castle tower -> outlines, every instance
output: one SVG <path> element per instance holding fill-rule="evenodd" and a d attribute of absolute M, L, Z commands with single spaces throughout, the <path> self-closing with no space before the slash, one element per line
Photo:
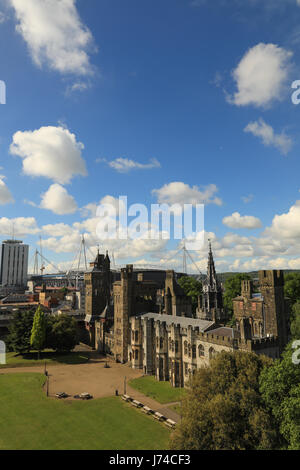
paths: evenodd
<path fill-rule="evenodd" d="M 100 254 L 98 249 L 98 252 L 95 261 L 90 263 L 90 270 L 84 274 L 85 290 L 85 297 L 86 295 L 85 303 L 86 323 L 90 324 L 94 323 L 95 319 L 101 314 L 110 301 L 110 260 L 107 252 L 106 255 Z"/>
<path fill-rule="evenodd" d="M 281 350 L 288 341 L 288 321 L 287 308 L 284 296 L 284 285 L 283 270 L 265 270 L 263 271 L 259 271 L 259 278 L 261 294 L 262 294 L 264 302 L 264 330 L 266 335 L 278 336 Z"/>
<path fill-rule="evenodd" d="M 201 308 L 198 307 L 197 312 L 197 317 L 207 320 L 221 320 L 223 316 L 223 304 L 222 291 L 221 286 L 217 278 L 214 262 L 211 244 L 209 241 L 209 250 L 208 259 L 207 274 L 206 278 L 203 283 L 202 301 L 198 303 Z"/>
<path fill-rule="evenodd" d="M 128 361 L 128 346 L 131 342 L 130 333 L 130 324 L 129 319 L 132 314 L 133 280 L 133 265 L 128 265 L 121 270 L 121 279 L 120 283 L 114 283 L 114 321 L 115 343 L 115 359 L 118 361 L 123 363 Z"/>

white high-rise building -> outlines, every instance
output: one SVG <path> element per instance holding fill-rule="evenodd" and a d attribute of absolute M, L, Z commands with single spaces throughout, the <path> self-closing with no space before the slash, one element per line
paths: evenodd
<path fill-rule="evenodd" d="M 28 258 L 29 246 L 22 243 L 22 241 L 14 240 L 7 240 L 2 243 L 1 254 L 1 260 L 0 283 L 1 287 L 19 287 L 26 286 L 27 282 L 28 266 Z"/>

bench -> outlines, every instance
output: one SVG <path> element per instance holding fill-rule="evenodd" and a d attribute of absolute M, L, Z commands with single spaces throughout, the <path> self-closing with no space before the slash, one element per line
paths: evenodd
<path fill-rule="evenodd" d="M 137 400 L 133 400 L 132 402 L 133 406 L 134 406 L 138 408 L 142 408 L 144 405 L 138 401 Z"/>
<path fill-rule="evenodd" d="M 165 421 L 166 419 L 166 417 L 158 412 L 155 412 L 154 414 L 154 418 L 160 421 Z"/>
<path fill-rule="evenodd" d="M 176 427 L 176 423 L 172 420 L 171 419 L 167 419 L 165 422 L 165 424 L 169 427 L 173 429 Z"/>
<path fill-rule="evenodd" d="M 153 414 L 154 412 L 153 410 L 146 406 L 145 405 L 142 409 L 143 412 L 147 414 Z"/>
<path fill-rule="evenodd" d="M 131 401 L 132 400 L 131 397 L 125 394 L 123 396 L 122 394 L 122 399 L 127 402 Z"/>

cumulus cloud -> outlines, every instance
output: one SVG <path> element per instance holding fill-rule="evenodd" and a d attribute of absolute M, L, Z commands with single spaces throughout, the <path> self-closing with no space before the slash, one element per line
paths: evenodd
<path fill-rule="evenodd" d="M 273 219 L 271 227 L 269 227 L 265 230 L 264 235 L 277 238 L 292 240 L 292 239 L 297 240 L 296 239 L 300 240 L 300 200 L 298 200 L 289 210 L 288 212 L 280 215 L 276 215 Z"/>
<path fill-rule="evenodd" d="M 0 175 L 0 205 L 4 205 L 6 204 L 13 203 L 14 201 L 13 197 L 10 191 L 4 181 L 5 177 L 6 176 Z"/>
<path fill-rule="evenodd" d="M 107 161 L 106 159 L 97 159 L 96 162 L 98 163 L 103 162 L 108 164 L 108 166 L 121 173 L 127 173 L 133 170 L 146 170 L 156 168 L 160 168 L 161 166 L 160 162 L 156 159 L 155 158 L 151 159 L 149 163 L 145 164 L 126 158 L 121 157 L 111 161 Z"/>
<path fill-rule="evenodd" d="M 17 21 L 16 31 L 22 36 L 28 47 L 32 60 L 37 66 L 41 67 L 45 64 L 50 68 L 62 74 L 69 74 L 85 76 L 92 74 L 92 69 L 88 52 L 91 46 L 93 39 L 91 32 L 82 22 L 76 7 L 76 0 L 9 0 L 10 5 L 13 7 Z"/>
<path fill-rule="evenodd" d="M 77 205 L 75 200 L 67 191 L 64 187 L 58 184 L 52 184 L 49 188 L 42 196 L 40 208 L 49 210 L 56 214 L 60 215 L 71 214 L 77 211 Z"/>
<path fill-rule="evenodd" d="M 248 50 L 241 60 L 237 67 L 233 72 L 233 77 L 236 83 L 237 89 L 234 95 L 228 98 L 229 102 L 238 106 L 253 105 L 257 107 L 266 107 L 276 100 L 280 100 L 288 77 L 291 64 L 290 63 L 292 52 L 286 50 L 274 44 L 268 44 L 260 43 Z"/>
<path fill-rule="evenodd" d="M 26 175 L 46 177 L 62 184 L 69 183 L 73 176 L 77 175 L 86 176 L 87 174 L 86 166 L 81 154 L 84 146 L 81 142 L 77 142 L 75 135 L 71 133 L 68 129 L 61 127 L 47 126 L 34 131 L 19 131 L 14 134 L 12 143 L 10 147 L 10 153 L 18 156 L 23 159 L 23 171 Z"/>
<path fill-rule="evenodd" d="M 231 228 L 238 229 L 251 229 L 260 228 L 262 225 L 261 221 L 257 218 L 252 216 L 242 216 L 237 212 L 236 212 L 231 215 L 224 218 L 223 219 L 223 224 Z"/>
<path fill-rule="evenodd" d="M 250 133 L 259 138 L 260 138 L 265 146 L 271 146 L 277 148 L 283 155 L 287 155 L 287 154 L 291 149 L 293 143 L 291 138 L 284 133 L 278 134 L 275 133 L 273 128 L 269 125 L 261 118 L 257 121 L 251 122 L 245 127 L 244 131 Z"/>
<path fill-rule="evenodd" d="M 192 187 L 182 182 L 171 182 L 158 189 L 153 189 L 152 194 L 156 196 L 159 203 L 162 204 L 164 203 L 172 205 L 173 204 L 194 204 L 192 205 L 201 204 L 207 204 L 212 203 L 218 205 L 222 205 L 222 200 L 214 195 L 218 192 L 217 186 L 213 184 L 208 185 L 201 190 L 196 186 Z"/>
<path fill-rule="evenodd" d="M 0 220 L 0 235 L 11 236 L 14 231 L 15 236 L 20 236 L 33 235 L 39 233 L 40 230 L 37 225 L 35 218 L 31 217 L 25 218 L 27 217 L 21 217 L 10 219 L 3 216 Z"/>

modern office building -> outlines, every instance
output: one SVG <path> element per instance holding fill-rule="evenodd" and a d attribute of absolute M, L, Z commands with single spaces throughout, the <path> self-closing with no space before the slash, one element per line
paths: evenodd
<path fill-rule="evenodd" d="M 1 258 L 0 285 L 3 287 L 14 288 L 26 286 L 27 282 L 28 266 L 28 258 L 29 246 L 22 243 L 22 241 L 14 240 L 7 240 L 2 242 L 1 253 Z"/>

